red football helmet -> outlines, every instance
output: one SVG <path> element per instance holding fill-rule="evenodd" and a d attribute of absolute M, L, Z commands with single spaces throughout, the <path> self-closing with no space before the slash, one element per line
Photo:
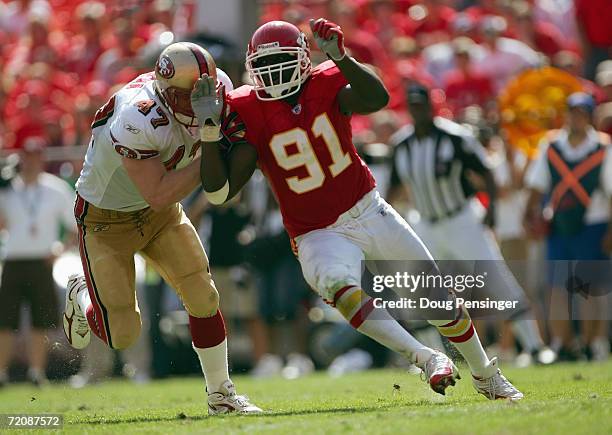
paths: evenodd
<path fill-rule="evenodd" d="M 311 70 L 310 51 L 307 39 L 304 34 L 294 25 L 283 21 L 271 21 L 259 27 L 254 33 L 248 45 L 245 67 L 254 85 L 257 97 L 261 100 L 279 100 L 298 92 L 302 84 L 309 77 Z"/>

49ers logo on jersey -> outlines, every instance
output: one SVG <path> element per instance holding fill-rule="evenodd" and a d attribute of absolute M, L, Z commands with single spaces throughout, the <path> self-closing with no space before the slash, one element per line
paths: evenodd
<path fill-rule="evenodd" d="M 152 150 L 146 150 L 132 149 L 120 144 L 115 144 L 114 148 L 117 153 L 126 158 L 142 160 L 152 158 L 158 156 L 159 152 Z"/>
<path fill-rule="evenodd" d="M 118 143 L 118 140 L 114 136 L 112 132 L 110 132 L 111 140 L 112 138 L 114 148 L 117 153 L 126 158 L 133 159 L 138 159 L 142 160 L 151 158 L 155 157 L 159 155 L 159 151 L 153 150 L 133 149 Z"/>
<path fill-rule="evenodd" d="M 138 157 L 137 153 L 133 150 L 129 148 L 119 144 L 115 144 L 114 147 L 115 151 L 119 154 L 126 158 L 135 159 L 139 158 Z"/>
<path fill-rule="evenodd" d="M 161 56 L 156 66 L 156 69 L 160 76 L 166 79 L 169 79 L 173 77 L 175 73 L 175 68 L 172 62 L 169 57 L 164 55 L 165 56 Z"/>

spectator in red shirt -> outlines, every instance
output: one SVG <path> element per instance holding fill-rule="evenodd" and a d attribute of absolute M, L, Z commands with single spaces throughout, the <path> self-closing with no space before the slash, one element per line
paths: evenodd
<path fill-rule="evenodd" d="M 524 1 L 520 1 L 513 4 L 514 20 L 514 29 L 516 38 L 528 45 L 533 49 L 543 53 L 548 56 L 551 57 L 563 49 L 563 37 L 559 31 L 551 24 L 534 20 L 530 5 Z"/>
<path fill-rule="evenodd" d="M 444 89 L 446 94 L 447 102 L 456 117 L 462 109 L 472 105 L 477 105 L 483 107 L 493 99 L 493 85 L 490 79 L 475 68 L 470 57 L 470 53 L 473 49 L 474 41 L 463 37 L 453 40 L 453 48 L 456 68 L 448 73 L 444 79 Z"/>
<path fill-rule="evenodd" d="M 507 83 L 510 80 L 526 68 L 535 67 L 540 64 L 541 60 L 537 53 L 524 43 L 515 39 L 502 36 L 508 27 L 504 18 L 496 16 L 494 17 L 490 16 L 482 19 L 480 25 L 483 37 L 483 42 L 481 46 L 485 51 L 485 55 L 475 62 L 480 71 L 488 75 L 493 82 L 495 91 L 500 91 Z"/>
<path fill-rule="evenodd" d="M 583 52 L 585 60 L 585 69 L 584 74 L 587 79 L 592 80 L 595 78 L 596 68 L 599 63 L 611 57 L 612 37 L 612 7 L 609 0 L 575 0 L 576 17 L 580 36 L 581 34 Z"/>
<path fill-rule="evenodd" d="M 17 0 L 6 3 L 6 5 L 0 5 L 0 28 L 6 32 L 10 40 L 14 40 L 20 37 L 27 32 L 32 17 L 37 17 L 40 19 L 48 19 L 52 13 L 51 7 L 46 0 Z"/>
<path fill-rule="evenodd" d="M 393 38 L 400 36 L 412 35 L 414 29 L 413 24 L 407 15 L 398 10 L 396 1 L 391 0 L 372 0 L 369 4 L 369 9 L 371 13 L 371 18 L 366 21 L 363 26 L 364 30 L 376 36 L 381 43 L 385 46 L 390 43 Z"/>
<path fill-rule="evenodd" d="M 501 16 L 505 18 L 510 18 L 510 12 L 508 8 L 503 5 L 503 3 L 498 0 L 480 0 L 472 3 L 476 3 L 476 4 L 467 8 L 464 12 L 468 14 L 475 20 L 478 22 L 487 16 Z"/>
<path fill-rule="evenodd" d="M 563 45 L 568 49 L 580 52 L 578 40 L 578 33 L 575 15 L 575 11 L 574 0 L 533 0 L 532 5 L 534 19 L 538 22 L 543 22 L 553 25 L 559 32 L 562 36 L 564 41 Z"/>
<path fill-rule="evenodd" d="M 448 41 L 452 32 L 452 23 L 456 13 L 452 8 L 445 6 L 441 0 L 426 0 L 421 3 L 409 8 L 409 15 L 414 21 L 414 36 L 422 47 L 434 43 L 444 41 Z"/>
<path fill-rule="evenodd" d="M 51 86 L 43 80 L 31 80 L 19 84 L 19 87 L 14 90 L 18 92 L 18 95 L 8 97 L 11 99 L 5 108 L 4 118 L 6 119 L 8 128 L 12 133 L 7 140 L 7 148 L 17 148 L 21 147 L 26 139 L 31 136 L 44 136 L 44 124 L 40 116 L 41 108 L 48 107 L 51 90 Z"/>
<path fill-rule="evenodd" d="M 345 37 L 344 41 L 345 45 L 350 51 L 352 56 L 363 62 L 381 67 L 388 61 L 385 48 L 374 35 L 361 29 L 357 24 L 356 15 L 356 9 L 348 4 L 338 3 L 332 9 L 331 19 L 339 25 L 342 29 Z"/>
<path fill-rule="evenodd" d="M 581 77 L 582 65 L 581 59 L 576 53 L 569 51 L 562 51 L 552 58 L 552 65 L 572 75 L 580 81 L 584 92 L 594 97 L 597 102 L 601 102 L 605 100 L 605 96 L 602 90 L 592 81 Z"/>
<path fill-rule="evenodd" d="M 130 21 L 126 18 L 119 18 L 113 22 L 114 30 L 117 41 L 117 45 L 104 52 L 99 58 L 95 67 L 95 78 L 103 81 L 109 85 L 117 83 L 117 77 L 120 72 L 128 67 L 133 67 L 136 62 L 137 51 L 140 46 L 139 42 L 142 42 L 135 35 L 135 30 Z"/>
<path fill-rule="evenodd" d="M 75 14 L 78 18 L 80 27 L 79 31 L 71 40 L 70 48 L 66 56 L 69 70 L 75 73 L 84 81 L 89 81 L 94 70 L 97 61 L 104 51 L 101 38 L 102 30 L 102 23 L 106 10 L 104 4 L 100 2 L 84 2 L 76 9 Z"/>
<path fill-rule="evenodd" d="M 48 18 L 36 16 L 31 16 L 27 32 L 10 52 L 7 56 L 8 61 L 6 67 L 4 75 L 8 75 L 10 81 L 16 79 L 22 76 L 27 66 L 39 62 L 46 63 L 55 66 L 59 66 L 60 60 L 59 50 L 55 44 L 52 44 L 49 35 Z M 9 88 L 12 84 L 13 83 L 9 83 Z"/>
<path fill-rule="evenodd" d="M 408 83 L 416 82 L 431 87 L 434 83 L 434 78 L 429 74 L 424 66 L 418 45 L 414 39 L 409 37 L 396 37 L 391 41 L 390 46 L 391 52 L 394 62 L 393 67 L 385 70 L 385 85 L 390 95 L 390 101 L 387 108 L 401 112 L 407 112 L 405 94 L 405 89 Z"/>

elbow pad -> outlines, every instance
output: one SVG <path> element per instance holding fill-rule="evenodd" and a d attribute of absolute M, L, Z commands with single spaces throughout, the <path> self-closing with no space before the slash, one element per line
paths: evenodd
<path fill-rule="evenodd" d="M 218 190 L 213 192 L 209 192 L 205 190 L 205 195 L 209 202 L 215 205 L 219 205 L 224 203 L 227 200 L 229 192 L 229 181 L 226 181 L 223 187 Z"/>

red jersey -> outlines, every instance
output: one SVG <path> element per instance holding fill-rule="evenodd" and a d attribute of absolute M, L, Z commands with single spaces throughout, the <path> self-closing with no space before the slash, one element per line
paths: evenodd
<path fill-rule="evenodd" d="M 286 230 L 292 237 L 325 227 L 335 222 L 340 215 L 348 210 L 368 192 L 375 188 L 375 181 L 369 169 L 359 156 L 352 142 L 350 116 L 341 113 L 336 96 L 342 87 L 347 86 L 347 81 L 333 62 L 327 61 L 312 70 L 311 77 L 303 84 L 297 104 L 292 106 L 282 100 L 270 101 L 260 101 L 251 86 L 243 86 L 227 94 L 230 112 L 225 130 L 226 136 L 234 143 L 246 141 L 257 149 L 259 167 L 267 178 L 279 204 Z"/>

